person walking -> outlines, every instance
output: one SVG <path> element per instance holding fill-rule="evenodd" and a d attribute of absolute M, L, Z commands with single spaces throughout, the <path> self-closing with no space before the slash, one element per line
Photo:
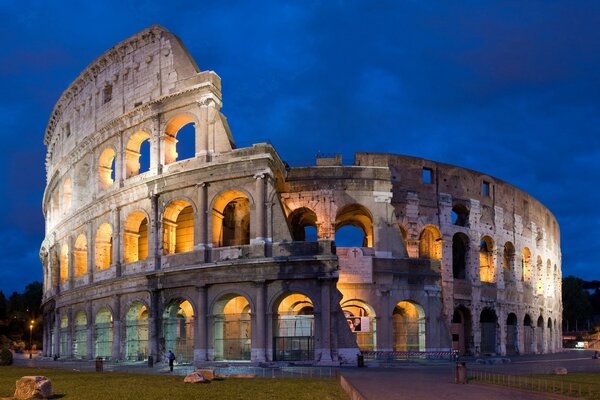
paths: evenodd
<path fill-rule="evenodd" d="M 170 372 L 173 372 L 173 369 L 174 361 L 176 358 L 174 354 L 170 349 L 167 356 L 169 364 Z"/>

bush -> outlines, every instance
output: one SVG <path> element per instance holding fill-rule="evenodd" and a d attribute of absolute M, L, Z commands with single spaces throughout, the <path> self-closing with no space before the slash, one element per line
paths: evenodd
<path fill-rule="evenodd" d="M 0 352 L 0 365 L 11 365 L 13 362 L 13 356 L 11 351 L 7 348 L 3 348 Z"/>

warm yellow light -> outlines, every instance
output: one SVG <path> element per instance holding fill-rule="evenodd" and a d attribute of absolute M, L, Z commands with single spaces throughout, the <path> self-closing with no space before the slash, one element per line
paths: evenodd
<path fill-rule="evenodd" d="M 31 325 L 32 325 L 36 322 L 34 320 L 31 320 Z"/>

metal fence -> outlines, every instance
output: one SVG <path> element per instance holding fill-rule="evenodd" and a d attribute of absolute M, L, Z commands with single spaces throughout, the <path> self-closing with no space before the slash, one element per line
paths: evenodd
<path fill-rule="evenodd" d="M 446 361 L 457 360 L 458 354 L 453 351 L 436 351 L 438 352 L 430 351 L 363 351 L 362 354 L 365 361 L 376 361 L 385 362 L 422 360 L 439 361 Z"/>
<path fill-rule="evenodd" d="M 555 394 L 572 397 L 590 399 L 600 399 L 600 383 L 578 382 L 564 379 L 535 375 L 517 375 L 505 374 L 489 371 L 468 369 L 468 379 L 479 382 L 498 385 L 539 392 Z"/>

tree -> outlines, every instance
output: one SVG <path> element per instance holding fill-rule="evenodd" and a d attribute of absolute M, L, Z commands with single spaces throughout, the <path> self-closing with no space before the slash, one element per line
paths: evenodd
<path fill-rule="evenodd" d="M 6 319 L 8 315 L 8 302 L 3 292 L 1 290 L 0 292 L 0 321 L 2 321 Z"/>
<path fill-rule="evenodd" d="M 589 294 L 584 288 L 585 282 L 581 279 L 571 276 L 569 276 L 563 279 L 562 286 L 563 318 L 565 322 L 563 325 L 571 330 L 574 330 L 576 326 L 583 328 L 591 317 L 592 312 L 592 308 L 590 303 Z"/>

